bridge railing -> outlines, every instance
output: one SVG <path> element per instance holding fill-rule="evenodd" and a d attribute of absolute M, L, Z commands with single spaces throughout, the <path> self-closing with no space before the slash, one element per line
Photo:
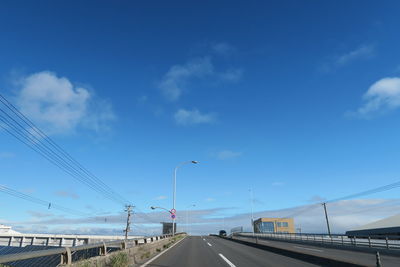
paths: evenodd
<path fill-rule="evenodd" d="M 327 234 L 314 234 L 304 233 L 300 234 L 298 233 L 294 234 L 288 233 L 259 233 L 243 232 L 238 233 L 232 233 L 232 237 L 239 237 L 265 239 L 269 239 L 281 241 L 295 241 L 312 243 L 317 244 L 324 244 L 342 246 L 364 247 L 386 249 L 396 250 L 400 250 L 400 243 L 399 236 L 383 236 L 379 235 L 363 236 L 350 237 L 346 235 L 334 234 L 329 235 Z"/>
<path fill-rule="evenodd" d="M 159 236 L 148 237 L 133 239 L 123 240 L 103 242 L 70 247 L 65 247 L 46 249 L 2 255 L 0 255 L 0 264 L 4 264 L 14 266 L 57 266 L 60 264 L 70 264 L 75 261 L 89 258 L 91 257 L 105 255 L 110 252 L 119 250 L 123 250 L 137 246 L 158 241 L 173 236 L 171 235 L 161 235 Z"/>

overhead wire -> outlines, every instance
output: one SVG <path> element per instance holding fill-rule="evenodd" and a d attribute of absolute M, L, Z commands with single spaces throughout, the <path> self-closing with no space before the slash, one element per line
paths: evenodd
<path fill-rule="evenodd" d="M 16 118 L 14 118 L 4 110 L 0 108 L 0 110 L 4 115 L 0 115 L 0 119 L 7 127 L 0 123 L 0 126 L 15 138 L 26 145 L 77 180 L 83 183 L 101 195 L 120 204 L 126 204 L 130 202 L 113 190 L 100 179 L 89 171 L 56 143 L 23 114 L 3 96 L 0 93 L 0 102 L 10 111 Z M 16 120 L 17 118 L 29 128 L 28 129 Z"/>
<path fill-rule="evenodd" d="M 72 162 L 76 164 L 79 168 L 81 170 L 89 176 L 93 178 L 96 182 L 111 192 L 124 202 L 127 203 L 129 202 L 124 197 L 117 193 L 110 187 L 106 184 L 99 178 L 88 170 L 61 147 L 56 143 L 46 134 L 41 130 L 28 118 L 22 113 L 10 102 L 6 98 L 0 94 L 0 101 L 11 111 L 35 132 L 39 135 L 49 144 L 62 154 Z"/>
<path fill-rule="evenodd" d="M 27 201 L 54 209 L 77 216 L 92 216 L 92 215 L 69 208 L 47 201 L 25 194 L 16 190 L 10 188 L 3 185 L 0 185 L 0 192 L 6 193 L 7 194 Z"/>

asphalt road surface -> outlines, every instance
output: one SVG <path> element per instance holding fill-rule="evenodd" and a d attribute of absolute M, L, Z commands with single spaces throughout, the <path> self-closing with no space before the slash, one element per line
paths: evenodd
<path fill-rule="evenodd" d="M 276 254 L 263 250 L 216 237 L 206 236 L 203 237 L 189 236 L 167 251 L 150 262 L 141 266 L 152 267 L 202 267 L 206 266 L 219 267 L 239 267 L 280 266 L 278 267 L 293 266 L 299 267 L 318 266 L 312 264 L 288 257 Z"/>
<path fill-rule="evenodd" d="M 306 243 L 294 243 L 282 241 L 268 240 L 258 239 L 258 243 L 264 245 L 293 251 L 303 253 L 319 256 L 326 257 L 346 262 L 350 262 L 364 266 L 376 266 L 376 257 L 375 253 L 371 252 L 364 252 L 331 248 L 323 247 L 322 246 L 310 245 Z M 394 256 L 384 255 L 380 255 L 382 266 L 385 267 L 400 267 L 400 257 Z M 246 240 L 244 241 L 254 242 L 254 239 L 252 238 L 241 237 L 236 239 Z"/>

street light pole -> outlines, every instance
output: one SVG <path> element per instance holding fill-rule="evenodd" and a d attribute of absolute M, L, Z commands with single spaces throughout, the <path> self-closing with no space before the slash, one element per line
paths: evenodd
<path fill-rule="evenodd" d="M 185 161 L 187 162 L 183 162 L 175 167 L 174 171 L 173 188 L 173 210 L 175 210 L 176 194 L 176 180 L 177 172 L 178 168 L 186 164 L 191 164 L 189 163 L 198 164 L 198 161 Z M 173 228 L 173 237 L 175 234 L 175 222 L 176 218 L 175 216 L 172 220 Z"/>
<path fill-rule="evenodd" d="M 251 214 L 252 228 L 253 238 L 254 236 L 254 220 L 253 205 L 253 191 L 250 189 L 249 188 L 251 203 Z"/>

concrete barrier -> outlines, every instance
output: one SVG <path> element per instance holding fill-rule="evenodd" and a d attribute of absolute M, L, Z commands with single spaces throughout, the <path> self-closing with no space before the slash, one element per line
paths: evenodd
<path fill-rule="evenodd" d="M 127 266 L 131 264 L 139 264 L 144 262 L 154 255 L 159 253 L 169 247 L 180 239 L 185 237 L 185 234 L 180 234 L 173 237 L 169 237 L 162 239 L 154 238 L 152 242 L 145 243 L 138 244 L 138 245 L 131 248 L 110 253 L 102 253 L 105 255 L 90 258 L 85 260 L 75 262 L 69 265 L 58 265 L 61 266 L 69 266 L 74 267 L 93 266 L 100 267 L 111 266 L 113 261 L 117 258 L 121 261 L 127 261 Z"/>

